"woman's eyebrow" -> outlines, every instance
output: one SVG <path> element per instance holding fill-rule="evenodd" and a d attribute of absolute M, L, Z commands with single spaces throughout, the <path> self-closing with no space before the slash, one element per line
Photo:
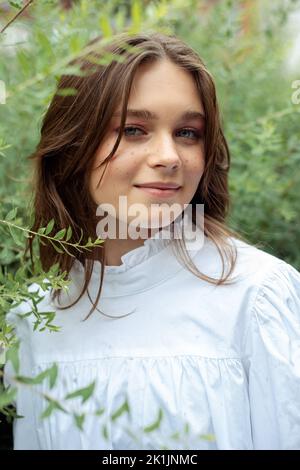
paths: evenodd
<path fill-rule="evenodd" d="M 145 109 L 128 109 L 126 115 L 127 113 L 127 117 L 132 117 L 150 121 L 151 120 L 158 120 L 159 118 L 157 114 Z M 205 118 L 204 114 L 198 111 L 189 110 L 189 111 L 184 112 L 181 116 L 181 120 L 205 119 Z M 113 117 L 119 117 L 121 116 L 121 112 L 117 112 L 113 114 Z"/>

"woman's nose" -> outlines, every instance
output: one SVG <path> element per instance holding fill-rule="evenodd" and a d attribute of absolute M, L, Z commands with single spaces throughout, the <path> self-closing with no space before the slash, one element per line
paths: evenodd
<path fill-rule="evenodd" d="M 172 136 L 163 134 L 159 136 L 153 143 L 153 147 L 150 152 L 149 162 L 151 166 L 157 166 L 157 165 L 172 169 L 177 168 L 181 166 L 181 159 L 175 144 L 173 140 Z"/>

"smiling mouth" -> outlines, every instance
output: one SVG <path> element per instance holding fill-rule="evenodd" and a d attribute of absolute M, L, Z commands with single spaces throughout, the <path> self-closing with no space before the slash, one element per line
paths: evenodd
<path fill-rule="evenodd" d="M 172 188 L 162 189 L 150 187 L 136 186 L 134 186 L 138 189 L 142 190 L 147 193 L 154 196 L 158 196 L 167 197 L 173 196 L 182 188 Z"/>

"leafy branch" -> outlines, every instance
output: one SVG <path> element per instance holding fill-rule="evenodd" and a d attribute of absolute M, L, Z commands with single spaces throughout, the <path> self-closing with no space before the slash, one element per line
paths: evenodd
<path fill-rule="evenodd" d="M 34 0 L 28 0 L 24 5 L 6 25 L 0 30 L 0 34 L 4 33 L 4 32 L 19 16 L 32 4 Z M 13 6 L 19 8 L 19 4 L 15 3 L 17 2 L 10 1 L 9 3 Z"/>
<path fill-rule="evenodd" d="M 19 243 L 19 240 L 15 238 L 14 234 L 11 228 L 17 229 L 23 232 L 27 238 L 32 238 L 32 234 L 40 238 L 49 240 L 49 241 L 57 252 L 60 253 L 67 252 L 69 256 L 74 257 L 76 256 L 68 251 L 67 246 L 71 246 L 78 251 L 82 253 L 82 249 L 89 251 L 94 247 L 102 244 L 104 240 L 98 238 L 93 241 L 89 236 L 86 244 L 80 245 L 80 243 L 83 237 L 83 230 L 80 228 L 81 233 L 79 241 L 77 243 L 73 243 L 69 242 L 72 236 L 72 230 L 71 225 L 67 228 L 60 229 L 53 237 L 49 235 L 53 229 L 55 221 L 52 218 L 49 222 L 46 227 L 42 227 L 38 229 L 38 232 L 25 228 L 14 223 L 10 220 L 14 219 L 17 213 L 17 208 L 13 208 L 6 216 L 5 219 L 0 219 L 0 222 L 8 227 L 12 236 L 17 243 Z M 41 239 L 41 244 L 46 245 Z"/>

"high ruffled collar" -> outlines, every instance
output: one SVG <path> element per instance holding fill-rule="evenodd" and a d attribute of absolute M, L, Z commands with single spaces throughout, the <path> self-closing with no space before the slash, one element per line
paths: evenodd
<path fill-rule="evenodd" d="M 151 238 L 144 240 L 144 244 L 124 254 L 121 258 L 121 265 L 115 266 L 105 266 L 105 274 L 117 274 L 125 272 L 149 258 L 156 254 L 167 246 L 171 241 L 169 238 L 162 238 L 169 233 L 165 230 L 161 230 L 161 231 L 157 233 Z M 95 271 L 100 273 L 101 267 L 101 262 L 97 260 L 95 263 Z"/>
<path fill-rule="evenodd" d="M 167 229 L 162 229 L 151 238 L 145 239 L 144 244 L 128 252 L 121 257 L 122 264 L 118 266 L 105 266 L 103 284 L 101 298 L 110 297 L 118 297 L 140 292 L 148 289 L 174 275 L 184 267 L 175 256 L 174 249 L 174 239 L 166 238 L 169 233 Z M 97 259 L 94 263 L 92 277 L 90 282 L 92 290 L 99 287 L 101 272 L 101 262 Z M 74 264 L 70 274 L 78 280 L 84 272 L 83 264 L 79 260 L 75 260 Z M 193 258 L 199 250 L 189 249 L 189 254 Z"/>

